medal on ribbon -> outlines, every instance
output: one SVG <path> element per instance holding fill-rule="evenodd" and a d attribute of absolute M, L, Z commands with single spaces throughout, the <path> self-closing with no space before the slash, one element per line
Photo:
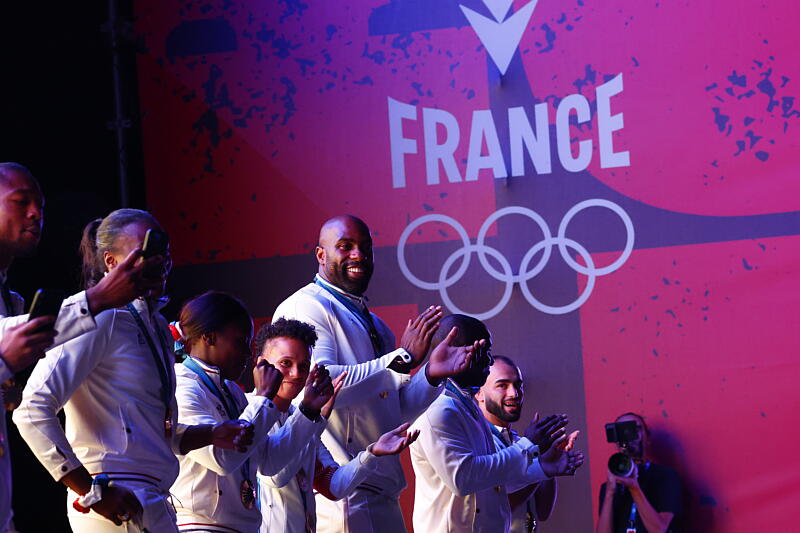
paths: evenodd
<path fill-rule="evenodd" d="M 241 500 L 243 505 L 246 509 L 251 510 L 255 508 L 256 500 L 256 496 L 255 489 L 253 483 L 249 479 L 245 479 L 242 483 L 240 487 L 240 494 Z"/>

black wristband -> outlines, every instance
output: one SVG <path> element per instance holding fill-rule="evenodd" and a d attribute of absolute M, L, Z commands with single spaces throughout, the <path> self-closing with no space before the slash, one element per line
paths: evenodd
<path fill-rule="evenodd" d="M 309 407 L 301 403 L 298 408 L 301 413 L 307 418 L 313 422 L 318 422 L 321 418 L 320 410 L 316 410 Z"/>

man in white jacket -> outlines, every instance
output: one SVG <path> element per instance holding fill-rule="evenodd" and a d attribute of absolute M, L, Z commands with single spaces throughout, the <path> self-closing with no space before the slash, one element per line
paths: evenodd
<path fill-rule="evenodd" d="M 7 272 L 16 257 L 32 256 L 39 244 L 43 227 L 44 198 L 39 184 L 27 168 L 18 163 L 0 163 L 0 296 L 0 383 L 8 383 L 15 374 L 32 365 L 42 357 L 47 349 L 95 328 L 94 316 L 103 311 L 126 303 L 158 286 L 161 281 L 147 279 L 143 274 L 163 259 L 153 258 L 147 262 L 139 261 L 140 251 L 133 253 L 120 269 L 89 290 L 80 292 L 66 299 L 57 318 L 43 317 L 30 321 L 24 313 L 25 302 L 21 296 L 7 287 Z M 0 533 L 12 528 L 11 493 L 12 482 L 11 463 L 5 416 L 0 416 Z"/>
<path fill-rule="evenodd" d="M 487 380 L 475 395 L 477 403 L 488 422 L 494 437 L 496 449 L 501 450 L 523 438 L 510 427 L 521 415 L 525 396 L 522 372 L 510 358 L 500 355 L 494 355 Z M 511 533 L 529 533 L 538 531 L 538 523 L 547 520 L 551 514 L 557 497 L 557 489 L 556 478 L 519 488 L 506 486 L 512 511 Z M 568 421 L 565 415 L 552 415 L 539 420 L 538 412 L 534 417 L 534 430 L 530 436 L 533 443 L 538 446 L 541 453 L 546 452 L 545 445 L 553 433 L 565 427 Z M 571 449 L 577 436 L 578 430 L 569 435 L 567 449 Z"/>
<path fill-rule="evenodd" d="M 272 317 L 296 319 L 314 326 L 318 339 L 312 354 L 313 364 L 326 366 L 333 377 L 348 372 L 322 440 L 338 464 L 345 464 L 385 433 L 394 429 L 402 423 L 415 420 L 443 390 L 444 379 L 454 374 L 464 355 L 450 349 L 437 352 L 424 364 L 433 333 L 437 330 L 441 314 L 440 307 L 430 307 L 409 323 L 401 340 L 401 348 L 395 349 L 395 339 L 387 325 L 367 309 L 365 293 L 373 272 L 372 239 L 367 225 L 356 217 L 345 215 L 328 220 L 321 228 L 316 255 L 319 267 L 314 281 L 297 291 L 278 306 Z M 405 528 L 398 498 L 406 483 L 398 457 L 387 457 L 348 497 L 336 502 L 317 496 L 317 530 L 321 533 L 351 532 L 364 533 L 405 533 Z M 420 366 L 419 371 L 412 377 L 409 371 Z"/>
<path fill-rule="evenodd" d="M 576 452 L 566 452 L 557 447 L 566 442 L 563 427 L 550 435 L 547 441 L 548 452 L 540 456 L 538 447 L 529 440 L 530 433 L 502 449 L 498 449 L 489 425 L 472 396 L 486 380 L 492 360 L 489 352 L 491 337 L 484 324 L 476 319 L 462 315 L 451 315 L 442 320 L 442 328 L 457 327 L 459 332 L 454 344 L 481 345 L 481 356 L 473 358 L 471 367 L 448 380 L 445 391 L 412 426 L 420 431 L 420 439 L 410 450 L 416 481 L 413 523 L 415 531 L 430 533 L 508 533 L 511 522 L 511 513 L 506 486 L 523 486 L 547 480 L 556 475 L 572 475 L 583 462 L 583 454 Z"/>

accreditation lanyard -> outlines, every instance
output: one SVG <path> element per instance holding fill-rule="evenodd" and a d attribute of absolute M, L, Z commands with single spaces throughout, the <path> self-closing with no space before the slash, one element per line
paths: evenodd
<path fill-rule="evenodd" d="M 632 502 L 632 504 L 628 522 L 628 528 L 626 529 L 626 533 L 637 533 L 635 525 L 637 513 L 637 507 L 635 502 Z"/>
<path fill-rule="evenodd" d="M 628 528 L 626 529 L 626 533 L 636 533 L 637 531 L 635 525 L 636 520 L 637 516 L 637 506 L 635 502 L 632 502 L 632 504 L 628 522 Z M 650 461 L 647 461 L 644 466 L 643 472 L 647 472 L 650 466 Z"/>
<path fill-rule="evenodd" d="M 314 283 L 326 290 L 338 301 L 349 310 L 367 332 L 373 347 L 376 359 L 383 355 L 384 351 L 383 343 L 378 333 L 371 315 L 368 309 L 359 307 L 341 293 L 331 287 L 317 276 L 314 280 Z"/>
<path fill-rule="evenodd" d="M 162 350 L 162 352 L 158 351 L 152 338 L 142 318 L 132 303 L 129 303 L 126 307 L 136 322 L 149 348 L 158 371 L 159 376 L 161 383 L 161 396 L 165 406 L 165 415 L 164 422 L 165 438 L 170 439 L 172 435 L 172 401 L 173 399 L 172 384 L 169 370 L 162 354 L 169 354 L 163 335 L 157 331 Z"/>
<path fill-rule="evenodd" d="M 182 363 L 197 375 L 206 387 L 222 404 L 227 414 L 229 419 L 234 420 L 238 419 L 239 413 L 232 396 L 229 403 L 226 397 L 220 389 L 208 375 L 202 367 L 191 357 L 187 357 Z M 241 468 L 242 475 L 245 481 L 249 481 L 250 465 L 250 458 L 246 459 Z M 231 395 L 220 376 L 221 385 L 229 396 Z"/>

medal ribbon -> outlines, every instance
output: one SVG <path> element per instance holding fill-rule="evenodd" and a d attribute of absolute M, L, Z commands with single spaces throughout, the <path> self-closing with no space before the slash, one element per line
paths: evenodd
<path fill-rule="evenodd" d="M 165 406 L 165 432 L 170 431 L 171 425 L 171 409 L 173 396 L 171 379 L 168 367 L 163 357 L 158 351 L 152 338 L 142 318 L 132 303 L 128 303 L 126 307 L 136 322 L 141 332 L 147 343 L 156 365 L 161 383 L 161 396 Z M 163 335 L 157 331 L 159 340 L 164 354 L 169 354 Z"/>
<path fill-rule="evenodd" d="M 356 305 L 345 296 L 338 291 L 329 286 L 326 282 L 315 276 L 314 283 L 326 290 L 338 301 L 349 310 L 367 332 L 370 338 L 375 354 L 375 358 L 382 356 L 385 350 L 381 339 L 378 333 L 371 315 L 368 309 L 362 309 Z"/>
<path fill-rule="evenodd" d="M 238 419 L 240 413 L 231 394 L 227 388 L 221 376 L 220 377 L 221 386 L 231 401 L 227 401 L 226 397 L 220 389 L 197 362 L 189 356 L 183 361 L 183 365 L 195 373 L 209 390 L 222 404 L 230 420 L 234 420 Z M 250 465 L 250 460 L 248 457 L 243 464 L 240 470 L 245 481 L 249 481 Z"/>

